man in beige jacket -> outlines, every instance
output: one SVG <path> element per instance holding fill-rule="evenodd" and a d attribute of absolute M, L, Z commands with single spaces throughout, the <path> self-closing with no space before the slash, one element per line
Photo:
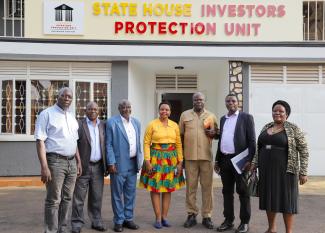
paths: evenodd
<path fill-rule="evenodd" d="M 202 206 L 201 210 L 202 220 L 202 224 L 209 229 L 213 229 L 213 223 L 211 220 L 211 215 L 213 206 L 212 193 L 213 172 L 212 145 L 212 140 L 216 135 L 218 131 L 218 128 L 216 116 L 208 111 L 204 109 L 205 97 L 202 93 L 198 92 L 193 95 L 193 108 L 182 113 L 180 119 L 179 125 L 184 147 L 185 172 L 187 185 L 186 186 L 186 205 L 188 216 L 184 226 L 185 228 L 189 228 L 197 224 L 196 217 L 199 211 L 196 202 L 196 197 L 198 185 L 200 181 L 202 192 Z"/>

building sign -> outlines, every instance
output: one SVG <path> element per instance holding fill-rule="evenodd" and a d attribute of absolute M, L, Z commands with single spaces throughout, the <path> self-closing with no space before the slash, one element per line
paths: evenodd
<path fill-rule="evenodd" d="M 206 4 L 202 3 L 198 9 L 193 9 L 193 4 L 187 3 L 168 3 L 164 4 L 160 3 L 149 3 L 145 2 L 139 4 L 124 2 L 119 3 L 115 2 L 93 2 L 93 14 L 96 16 L 102 15 L 108 17 L 133 17 L 139 15 L 149 19 L 153 17 L 161 18 L 166 17 L 171 17 L 176 18 L 182 17 L 186 20 L 177 21 L 157 20 L 153 21 L 149 20 L 135 22 L 131 20 L 124 21 L 122 20 L 114 20 L 114 34 L 137 34 L 182 35 L 196 35 L 217 36 L 217 27 L 222 26 L 224 35 L 229 36 L 240 36 L 255 37 L 259 36 L 262 25 L 258 20 L 252 22 L 244 20 L 245 17 L 250 18 L 255 17 L 256 19 L 267 18 L 271 20 L 275 18 L 281 18 L 285 17 L 286 13 L 285 5 L 281 4 L 252 4 L 248 5 L 238 4 Z M 230 21 L 225 23 L 218 24 L 216 19 L 225 17 L 233 19 L 243 19 L 241 22 L 235 23 Z M 189 22 L 193 14 L 198 14 L 201 20 L 193 22 Z M 207 22 L 202 20 L 208 18 Z M 190 19 L 187 22 L 186 18 Z"/>
<path fill-rule="evenodd" d="M 43 7 L 44 25 L 44 34 L 50 34 L 73 35 L 82 35 L 83 33 L 84 8 L 84 3 L 80 2 L 72 2 L 52 1 L 46 0 Z"/>
<path fill-rule="evenodd" d="M 32 20 L 26 20 L 26 36 L 34 38 L 59 38 L 51 34 L 67 35 L 63 38 L 97 39 L 104 40 L 154 40 L 219 42 L 240 41 L 303 41 L 303 27 L 302 0 L 270 0 L 266 1 L 252 0 L 177 0 L 173 1 L 167 0 L 117 0 L 113 1 L 107 0 L 44 0 L 44 11 L 43 15 L 44 25 L 44 32 L 40 32 L 39 27 L 35 27 L 39 21 L 40 16 L 35 9 L 39 9 L 40 1 L 26 1 L 26 13 Z"/>

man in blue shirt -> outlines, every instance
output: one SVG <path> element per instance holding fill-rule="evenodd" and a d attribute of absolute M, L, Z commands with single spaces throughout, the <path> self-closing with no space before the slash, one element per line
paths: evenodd
<path fill-rule="evenodd" d="M 41 165 L 41 179 L 46 185 L 47 192 L 45 202 L 45 233 L 67 233 L 68 212 L 73 194 L 76 178 L 81 175 L 82 169 L 79 154 L 77 147 L 78 133 L 78 124 L 74 116 L 68 110 L 71 104 L 73 95 L 72 90 L 67 87 L 60 89 L 58 94 L 57 103 L 41 112 L 37 119 L 35 133 L 36 144 L 38 157 Z"/>

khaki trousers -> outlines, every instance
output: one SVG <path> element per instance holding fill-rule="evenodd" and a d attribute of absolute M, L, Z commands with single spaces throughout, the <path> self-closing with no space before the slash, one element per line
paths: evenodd
<path fill-rule="evenodd" d="M 188 215 L 193 213 L 197 215 L 199 211 L 196 203 L 197 198 L 196 197 L 199 180 L 200 181 L 202 196 L 202 203 L 201 214 L 203 218 L 210 217 L 212 212 L 213 204 L 212 192 L 213 176 L 213 165 L 212 161 L 202 160 L 186 160 L 185 163 L 186 187 L 186 205 Z"/>

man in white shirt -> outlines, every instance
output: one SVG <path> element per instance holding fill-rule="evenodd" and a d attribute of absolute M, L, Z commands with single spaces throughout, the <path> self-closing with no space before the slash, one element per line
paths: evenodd
<path fill-rule="evenodd" d="M 69 209 L 74 189 L 76 178 L 81 175 L 82 171 L 81 163 L 77 147 L 78 133 L 78 124 L 74 116 L 68 110 L 71 104 L 73 95 L 72 91 L 69 87 L 65 87 L 59 90 L 57 103 L 53 106 L 43 110 L 37 119 L 35 133 L 36 144 L 38 156 L 41 166 L 41 179 L 46 185 L 47 192 L 45 202 L 45 233 L 64 233 L 68 232 L 67 225 Z"/>
<path fill-rule="evenodd" d="M 77 179 L 74 192 L 72 207 L 71 223 L 72 231 L 71 233 L 80 233 L 81 229 L 84 224 L 84 213 L 83 211 L 85 199 L 88 191 L 88 214 L 91 221 L 91 228 L 98 231 L 106 231 L 106 227 L 103 222 L 101 213 L 104 182 L 104 175 L 106 171 L 105 140 L 105 122 L 98 119 L 98 111 L 99 111 L 97 103 L 93 102 L 89 102 L 86 107 L 86 118 L 79 121 L 79 128 L 78 132 L 79 138 L 78 143 L 78 147 L 82 164 L 82 175 Z"/>
<path fill-rule="evenodd" d="M 233 228 L 233 222 L 235 218 L 234 213 L 234 189 L 236 183 L 236 190 L 239 196 L 240 202 L 240 218 L 241 222 L 236 231 L 236 233 L 244 233 L 248 232 L 251 213 L 250 198 L 247 188 L 241 176 L 237 172 L 232 164 L 231 159 L 248 148 L 248 153 L 247 160 L 243 169 L 248 170 L 256 149 L 254 121 L 251 115 L 243 112 L 239 112 L 238 107 L 238 100 L 236 94 L 228 94 L 225 99 L 225 103 L 228 110 L 227 114 L 220 119 L 220 136 L 218 144 L 218 148 L 215 161 L 215 171 L 220 174 L 223 186 L 222 190 L 224 201 L 224 213 L 225 220 L 216 230 L 220 232 L 229 230 Z"/>

